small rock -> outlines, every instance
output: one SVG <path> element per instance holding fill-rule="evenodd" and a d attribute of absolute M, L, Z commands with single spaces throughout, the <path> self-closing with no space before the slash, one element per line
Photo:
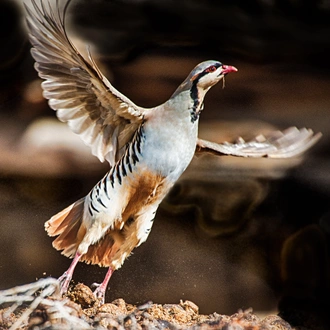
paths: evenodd
<path fill-rule="evenodd" d="M 81 305 L 82 309 L 91 307 L 95 304 L 97 300 L 92 291 L 89 287 L 81 283 L 78 283 L 67 295 L 71 300 Z"/>
<path fill-rule="evenodd" d="M 122 312 L 123 313 L 127 313 L 128 310 L 127 309 L 126 303 L 125 303 L 124 299 L 120 298 L 113 300 L 111 304 L 116 305 Z"/>
<path fill-rule="evenodd" d="M 107 304 L 103 304 L 98 310 L 98 313 L 104 313 L 109 314 L 112 316 L 117 316 L 126 314 L 126 308 L 125 310 L 116 305 L 112 303 L 105 303 Z"/>
<path fill-rule="evenodd" d="M 199 309 L 197 305 L 194 303 L 188 300 L 184 301 L 184 303 L 181 299 L 180 301 L 180 305 L 187 311 L 189 311 L 195 314 L 198 314 L 199 313 Z"/>
<path fill-rule="evenodd" d="M 288 330 L 292 329 L 292 328 L 289 323 L 284 320 L 280 317 L 276 315 L 267 315 L 261 322 L 261 323 L 266 329 L 273 330 Z"/>

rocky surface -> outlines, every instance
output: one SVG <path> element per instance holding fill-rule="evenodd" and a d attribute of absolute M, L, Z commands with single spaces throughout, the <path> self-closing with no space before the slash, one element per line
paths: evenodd
<path fill-rule="evenodd" d="M 23 307 L 16 311 L 10 307 L 0 310 L 0 328 L 13 330 L 20 329 L 24 330 L 31 329 L 37 330 L 48 329 L 108 329 L 119 330 L 160 329 L 167 330 L 186 329 L 249 330 L 287 330 L 300 328 L 293 328 L 279 316 L 275 315 L 260 317 L 253 313 L 252 308 L 245 311 L 241 310 L 231 316 L 221 315 L 215 312 L 209 315 L 199 314 L 199 308 L 194 302 L 181 300 L 178 304 L 157 304 L 150 302 L 137 306 L 127 303 L 121 298 L 115 300 L 110 303 L 101 304 L 94 296 L 90 288 L 80 283 L 70 289 L 65 298 L 53 297 L 45 298 L 33 309 Z M 0 302 L 2 297 L 0 291 Z"/>

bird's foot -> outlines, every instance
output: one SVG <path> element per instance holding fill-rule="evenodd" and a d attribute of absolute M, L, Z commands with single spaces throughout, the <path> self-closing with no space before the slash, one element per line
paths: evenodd
<path fill-rule="evenodd" d="M 96 288 L 93 293 L 95 297 L 99 300 L 101 304 L 104 304 L 105 302 L 105 295 L 106 287 L 102 282 L 101 284 L 97 283 L 93 283 L 91 286 Z"/>
<path fill-rule="evenodd" d="M 60 289 L 61 295 L 67 293 L 68 289 L 72 276 L 73 275 L 68 274 L 68 272 L 64 272 L 63 275 L 58 278 L 58 280 L 60 285 L 61 291 Z"/>

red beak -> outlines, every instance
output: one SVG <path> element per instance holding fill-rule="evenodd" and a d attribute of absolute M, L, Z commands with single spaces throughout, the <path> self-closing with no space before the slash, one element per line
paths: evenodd
<path fill-rule="evenodd" d="M 226 74 L 232 72 L 236 72 L 239 70 L 236 67 L 228 65 L 222 65 L 222 69 L 223 69 L 221 73 L 222 74 Z"/>

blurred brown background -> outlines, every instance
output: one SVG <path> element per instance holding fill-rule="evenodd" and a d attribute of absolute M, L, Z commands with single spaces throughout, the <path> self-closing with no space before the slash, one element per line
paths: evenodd
<path fill-rule="evenodd" d="M 327 307 L 321 301 L 329 294 L 330 174 L 330 60 L 330 2 L 306 0 L 197 1 L 133 0 L 99 1 L 73 0 L 69 8 L 67 23 L 70 37 L 83 53 L 89 44 L 93 55 L 104 73 L 119 90 L 141 106 L 154 106 L 166 100 L 197 63 L 212 58 L 237 67 L 240 71 L 227 77 L 225 90 L 218 85 L 207 94 L 199 136 L 216 141 L 231 140 L 240 135 L 246 138 L 274 129 L 283 129 L 290 126 L 307 127 L 323 133 L 321 141 L 303 158 L 288 160 L 260 160 L 208 157 L 196 158 L 159 210 L 153 230 L 147 242 L 138 248 L 111 280 L 108 301 L 121 297 L 132 303 L 140 303 L 150 300 L 161 303 L 174 303 L 187 298 L 198 304 L 202 313 L 234 313 L 239 308 L 252 307 L 261 314 L 279 310 L 290 322 L 305 324 L 319 318 Z M 70 262 L 51 247 L 51 240 L 44 231 L 43 224 L 48 218 L 88 192 L 107 169 L 107 164 L 101 164 L 66 126 L 58 122 L 54 113 L 42 97 L 39 79 L 34 69 L 24 24 L 24 13 L 21 0 L 1 0 L 0 5 L 0 211 L 0 289 L 33 281 L 39 277 L 61 275 Z M 102 280 L 106 269 L 80 264 L 73 279 L 89 284 Z"/>

